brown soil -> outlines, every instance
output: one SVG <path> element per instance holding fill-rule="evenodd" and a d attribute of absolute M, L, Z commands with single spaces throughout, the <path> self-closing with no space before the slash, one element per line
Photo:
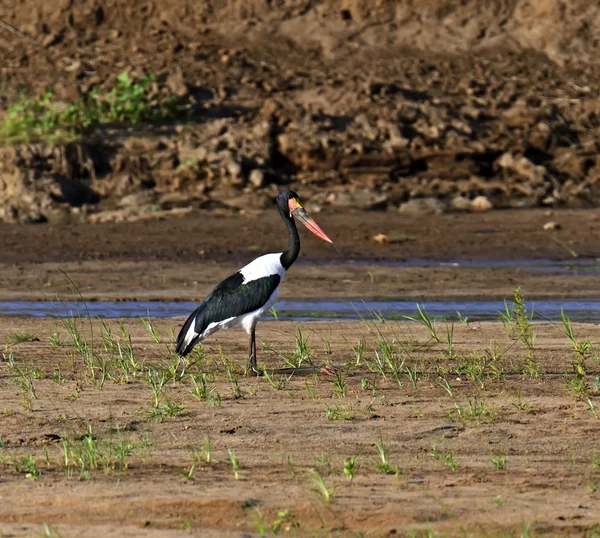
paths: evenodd
<path fill-rule="evenodd" d="M 62 536 L 175 536 L 259 536 L 259 519 L 269 534 L 280 512 L 291 514 L 278 531 L 285 536 L 391 536 L 429 529 L 448 536 L 532 536 L 593 536 L 600 518 L 597 495 L 598 422 L 586 403 L 565 390 L 573 354 L 559 326 L 536 323 L 536 356 L 541 374 L 533 380 L 521 375 L 525 352 L 506 335 L 498 322 L 454 327 L 456 359 L 444 358 L 446 344 L 434 344 L 420 327 L 392 324 L 332 323 L 302 323 L 315 365 L 331 364 L 346 381 L 346 395 L 335 396 L 334 376 L 274 374 L 274 381 L 242 375 L 247 338 L 238 332 L 222 333 L 208 341 L 205 358 L 187 373 L 206 372 L 213 397 L 221 396 L 220 407 L 191 397 L 191 378 L 168 382 L 159 400 L 183 405 L 182 412 L 159 423 L 150 416 L 152 397 L 145 371 L 155 364 L 168 365 L 164 342 L 156 344 L 138 321 L 124 321 L 142 371 L 125 381 L 111 361 L 118 355 L 101 350 L 99 323 L 95 323 L 95 359 L 107 358 L 110 375 L 102 389 L 93 386 L 89 371 L 75 351 L 60 320 L 20 320 L 2 322 L 0 342 L 9 342 L 14 331 L 34 332 L 40 341 L 10 346 L 16 366 L 26 373 L 36 369 L 35 398 L 20 384 L 16 369 L 3 361 L 0 383 L 3 404 L 0 530 L 7 536 L 41 535 L 45 522 Z M 402 386 L 369 370 L 378 337 L 402 346 L 407 364 L 420 372 L 416 389 L 403 373 Z M 259 361 L 274 369 L 285 367 L 283 357 L 293 357 L 295 323 L 266 322 L 259 324 L 259 341 L 269 341 L 271 350 L 259 352 Z M 79 446 L 90 425 L 99 464 L 82 479 L 80 466 L 64 469 L 63 443 Z M 482 377 L 483 386 L 455 370 L 473 360 L 473 353 L 493 349 L 494 342 L 503 358 L 488 364 L 486 373 L 499 372 L 500 380 Z M 386 445 L 393 474 L 385 475 L 377 469 L 379 440 Z M 317 469 L 334 496 L 328 504 L 319 493 L 310 469 Z M 117 442 L 133 446 L 125 468 L 114 461 Z M 17 465 L 32 455 L 41 474 L 35 481 Z M 200 455 L 206 437 L 210 437 L 212 463 L 199 460 L 193 472 L 194 450 Z M 343 475 L 344 458 L 359 455 L 353 483 Z M 161 339 L 179 324 L 175 321 L 156 321 L 155 326 Z M 351 349 L 363 335 L 367 348 L 358 366 Z M 239 458 L 239 480 L 234 479 L 226 448 Z M 464 418 L 458 417 L 454 403 L 440 383 L 447 381 Z M 594 327 L 584 324 L 574 327 L 581 338 L 591 335 Z M 600 368 L 590 359 L 587 379 L 592 383 Z M 232 380 L 228 381 L 222 357 L 233 360 Z M 505 469 L 497 469 L 491 458 L 505 456 Z M 49 337 L 57 331 L 64 344 L 49 345 Z M 478 420 L 469 411 L 468 397 L 480 412 Z M 116 322 L 107 323 L 115 335 L 121 335 Z M 236 381 L 242 397 L 232 397 Z M 590 388 L 593 404 L 598 405 L 597 395 Z M 453 454 L 457 469 L 450 469 Z"/>
<path fill-rule="evenodd" d="M 0 49 L 4 104 L 14 103 L 22 89 L 33 96 L 50 86 L 60 102 L 69 102 L 96 85 L 108 89 L 122 70 L 157 75 L 156 93 L 192 100 L 192 114 L 184 123 L 136 127 L 113 125 L 82 134 L 81 141 L 62 147 L 34 144 L 5 147 L 0 154 L 0 221 L 128 220 L 147 214 L 177 210 L 261 208 L 268 205 L 281 185 L 291 185 L 315 205 L 365 209 L 467 211 L 474 209 L 548 206 L 591 207 L 599 203 L 598 114 L 600 6 L 586 0 L 563 3 L 556 0 L 380 2 L 286 0 L 277 3 L 240 0 L 221 2 L 112 0 L 108 2 L 7 0 L 0 7 Z"/>
<path fill-rule="evenodd" d="M 192 102 L 192 115 L 182 124 L 102 127 L 63 147 L 39 143 L 3 147 L 0 159 L 0 299 L 70 298 L 65 269 L 87 299 L 202 299 L 215 283 L 259 254 L 284 248 L 284 231 L 271 202 L 283 185 L 293 187 L 335 243 L 329 246 L 302 230 L 303 252 L 282 288 L 282 298 L 463 297 L 508 298 L 519 285 L 527 298 L 598 297 L 599 273 L 542 274 L 521 268 L 411 267 L 395 265 L 404 259 L 475 260 L 599 258 L 600 220 L 591 208 L 599 203 L 599 6 L 584 0 L 446 1 L 259 1 L 8 0 L 0 3 L 1 103 L 5 109 L 24 91 L 33 96 L 52 86 L 59 102 L 70 102 L 96 85 L 107 89 L 121 71 L 155 73 L 157 95 L 175 95 Z M 587 400 L 597 409 L 600 366 L 590 355 L 585 360 L 586 395 L 578 399 L 564 385 L 573 378 L 573 353 L 559 325 L 536 323 L 535 359 L 541 365 L 539 378 L 525 376 L 526 354 L 496 322 L 454 327 L 454 358 L 419 326 L 398 324 L 260 322 L 259 361 L 274 370 L 287 366 L 299 328 L 307 336 L 314 365 L 330 364 L 346 381 L 346 395 L 334 395 L 334 376 L 275 373 L 273 380 L 243 376 L 247 344 L 243 332 L 220 333 L 206 342 L 206 358 L 187 371 L 198 376 L 204 371 L 218 407 L 192 397 L 192 378 L 167 382 L 159 403 L 183 404 L 183 412 L 159 422 L 150 416 L 153 404 L 147 374 L 168 367 L 170 334 L 183 320 L 153 320 L 161 343 L 155 343 L 138 320 L 124 320 L 138 366 L 126 379 L 118 368 L 119 348 L 102 345 L 100 321 L 94 321 L 94 369 L 85 366 L 61 320 L 3 318 L 0 324 L 2 409 L 0 424 L 0 533 L 9 536 L 47 535 L 43 523 L 62 536 L 258 536 L 262 532 L 290 536 L 389 536 L 430 529 L 444 535 L 596 536 L 598 530 L 598 423 Z M 372 371 L 380 338 L 391 340 L 420 378 L 415 389 L 404 369 L 401 385 Z M 64 467 L 64 443 L 80 447 L 90 425 L 100 455 L 97 468 Z M 378 441 L 384 441 L 396 475 L 378 472 Z M 335 495 L 329 504 L 319 494 L 311 469 L 317 469 Z M 133 444 L 126 468 L 114 461 L 117 442 Z M 193 462 L 207 435 L 211 439 L 213 463 Z M 357 455 L 359 468 L 352 483 L 343 474 L 344 458 Z M 469 379 L 466 368 L 482 365 L 500 378 Z M 23 460 L 33 455 L 41 476 L 27 478 Z M 358 365 L 352 349 L 363 335 L 367 351 Z M 227 447 L 240 459 L 239 480 L 233 478 Z M 110 375 L 102 388 L 93 382 L 105 360 Z M 116 321 L 107 323 L 125 351 L 128 343 Z M 469 402 L 489 410 L 476 420 L 468 414 Z M 576 325 L 581 341 L 595 333 L 591 325 Z M 18 333 L 34 333 L 38 341 L 15 344 Z M 506 470 L 495 469 L 491 458 L 505 455 Z M 458 466 L 455 471 L 442 463 L 452 453 Z M 455 403 L 441 384 L 448 381 Z M 560 227 L 543 230 L 551 220 Z"/>

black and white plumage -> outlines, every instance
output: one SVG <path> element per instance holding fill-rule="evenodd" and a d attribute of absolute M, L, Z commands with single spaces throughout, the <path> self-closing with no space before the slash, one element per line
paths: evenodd
<path fill-rule="evenodd" d="M 185 357 L 197 343 L 219 330 L 237 327 L 243 328 L 249 334 L 249 359 L 252 369 L 256 371 L 256 355 L 255 328 L 259 319 L 277 300 L 279 287 L 287 271 L 298 257 L 300 246 L 299 235 L 295 224 L 294 217 L 301 221 L 311 232 L 326 241 L 332 242 L 299 203 L 297 193 L 285 189 L 277 196 L 277 204 L 280 214 L 286 225 L 288 232 L 288 248 L 285 252 L 262 255 L 217 285 L 196 310 L 192 313 L 183 326 L 176 341 L 176 352 L 181 357 Z"/>

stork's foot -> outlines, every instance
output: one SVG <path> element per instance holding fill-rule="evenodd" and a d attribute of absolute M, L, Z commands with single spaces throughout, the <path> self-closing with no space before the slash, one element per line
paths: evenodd
<path fill-rule="evenodd" d="M 181 371 L 179 379 L 182 379 L 186 372 L 187 366 L 187 361 L 185 357 L 180 356 L 179 359 L 180 359 L 175 371 L 178 373 Z"/>
<path fill-rule="evenodd" d="M 323 366 L 319 371 L 319 374 L 322 375 L 332 376 L 336 375 L 336 371 L 335 370 L 332 366 L 328 365 L 325 365 L 327 366 Z"/>
<path fill-rule="evenodd" d="M 258 367 L 255 360 L 250 359 L 249 362 L 249 367 L 247 367 L 246 372 L 246 376 L 250 376 L 254 375 L 259 377 L 264 375 L 264 371 Z"/>

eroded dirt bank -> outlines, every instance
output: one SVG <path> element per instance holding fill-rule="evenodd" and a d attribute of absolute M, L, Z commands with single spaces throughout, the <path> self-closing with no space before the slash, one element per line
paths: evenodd
<path fill-rule="evenodd" d="M 85 131 L 78 142 L 52 148 L 46 143 L 10 145 L 0 151 L 0 221 L 130 220 L 144 214 L 194 208 L 220 208 L 235 212 L 244 206 L 267 207 L 280 185 L 290 185 L 315 204 L 340 208 L 457 211 L 533 207 L 593 207 L 599 203 L 598 91 L 600 74 L 597 62 L 600 7 L 593 2 L 470 0 L 459 4 L 440 0 L 421 2 L 310 2 L 299 0 L 280 2 L 194 2 L 189 0 L 84 2 L 11 0 L 0 5 L 3 94 L 0 98 L 5 107 L 14 103 L 22 89 L 34 97 L 50 86 L 63 106 L 95 88 L 110 89 L 121 71 L 153 73 L 158 77 L 153 92 L 186 101 L 191 115 L 163 125 L 109 125 Z"/>

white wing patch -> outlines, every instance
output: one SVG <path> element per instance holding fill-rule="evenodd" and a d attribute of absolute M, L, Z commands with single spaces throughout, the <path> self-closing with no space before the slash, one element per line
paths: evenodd
<path fill-rule="evenodd" d="M 276 302 L 279 292 L 278 286 L 264 305 L 258 309 L 239 316 L 232 317 L 216 322 L 211 322 L 200 335 L 195 330 L 195 323 L 192 323 L 185 336 L 185 349 L 193 339 L 200 336 L 199 340 L 201 341 L 217 331 L 232 328 L 241 327 L 249 334 L 256 325 L 259 319 Z M 245 266 L 240 271 L 245 283 L 275 274 L 279 275 L 281 284 L 286 272 L 280 261 L 281 253 L 263 255 Z"/>
<path fill-rule="evenodd" d="M 196 323 L 192 322 L 185 336 L 184 340 L 184 344 L 181 349 L 185 349 L 190 343 L 198 334 L 194 329 Z"/>
<path fill-rule="evenodd" d="M 282 281 L 286 272 L 281 263 L 281 253 L 276 253 L 272 254 L 268 254 L 258 257 L 250 263 L 243 267 L 240 271 L 244 278 L 244 283 L 277 274 L 280 276 L 280 282 Z"/>
<path fill-rule="evenodd" d="M 214 333 L 220 330 L 226 329 L 239 326 L 238 317 L 233 317 L 227 318 L 221 321 L 215 322 L 210 323 L 202 333 L 200 340 L 202 340 Z"/>

